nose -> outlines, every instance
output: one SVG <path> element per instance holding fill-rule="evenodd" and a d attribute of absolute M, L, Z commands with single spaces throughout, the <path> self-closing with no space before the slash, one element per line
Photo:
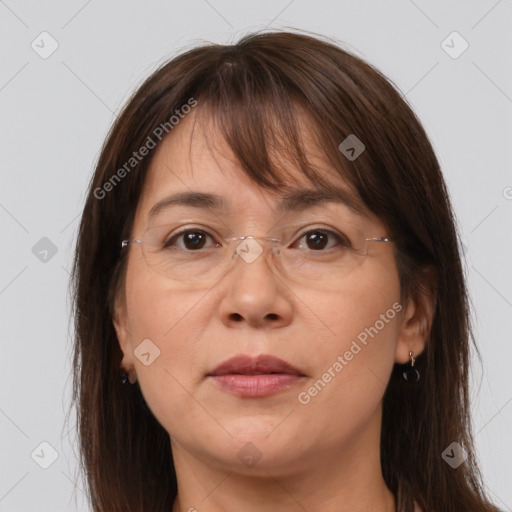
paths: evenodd
<path fill-rule="evenodd" d="M 270 260 L 273 258 L 270 247 L 258 244 L 253 240 L 249 240 L 248 244 L 241 243 L 238 247 L 234 265 L 223 279 L 226 291 L 221 300 L 219 307 L 221 318 L 224 324 L 231 327 L 241 325 L 245 322 L 253 327 L 270 327 L 274 328 L 283 327 L 291 322 L 293 311 L 291 299 L 293 295 L 284 280 Z"/>

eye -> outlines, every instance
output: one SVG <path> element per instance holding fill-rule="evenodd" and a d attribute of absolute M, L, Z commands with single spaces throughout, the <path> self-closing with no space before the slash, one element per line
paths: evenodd
<path fill-rule="evenodd" d="M 326 249 L 332 249 L 332 242 L 337 242 L 337 245 L 341 248 L 350 248 L 351 244 L 347 237 L 326 229 L 313 229 L 303 234 L 298 240 L 299 242 L 305 239 L 305 243 L 306 247 L 303 246 L 298 248 L 307 248 L 316 251 L 320 251 L 326 248 L 330 244 L 329 237 L 331 240 L 331 246 Z"/>
<path fill-rule="evenodd" d="M 186 230 L 183 230 L 162 243 L 164 248 L 175 246 L 181 249 L 193 251 L 204 248 L 208 238 L 213 239 L 210 234 L 202 230 L 196 229 L 190 229 Z M 219 247 L 219 244 L 215 243 L 215 247 Z M 175 245 L 175 242 L 181 242 L 181 246 L 179 243 Z"/>

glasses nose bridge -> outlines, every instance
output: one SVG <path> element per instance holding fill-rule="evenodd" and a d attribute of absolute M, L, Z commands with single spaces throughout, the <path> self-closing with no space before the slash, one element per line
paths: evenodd
<path fill-rule="evenodd" d="M 241 259 L 246 263 L 252 263 L 266 252 L 271 261 L 271 265 L 275 265 L 276 261 L 273 261 L 275 257 L 281 255 L 282 242 L 279 238 L 271 237 L 246 235 L 244 236 L 227 238 L 230 249 L 228 253 L 230 255 L 229 260 L 233 262 Z"/>

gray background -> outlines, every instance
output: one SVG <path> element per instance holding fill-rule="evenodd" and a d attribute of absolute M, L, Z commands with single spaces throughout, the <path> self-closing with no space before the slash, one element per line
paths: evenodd
<path fill-rule="evenodd" d="M 73 246 L 86 188 L 103 140 L 117 112 L 133 90 L 165 59 L 202 41 L 227 43 L 254 29 L 295 27 L 331 36 L 348 44 L 348 48 L 380 68 L 406 95 L 430 135 L 444 171 L 454 203 L 466 252 L 468 280 L 474 304 L 476 332 L 484 364 L 474 363 L 471 388 L 475 437 L 485 480 L 494 499 L 503 510 L 512 510 L 512 388 L 510 384 L 512 296 L 511 258 L 512 182 L 510 143 L 512 139 L 511 0 L 457 1 L 396 0 L 392 2 L 364 1 L 293 0 L 236 2 L 232 0 L 196 0 L 188 2 L 152 2 L 80 0 L 47 2 L 0 0 L 1 73 L 0 78 L 2 185 L 0 191 L 1 252 L 0 279 L 1 336 L 0 381 L 0 511 L 89 511 L 76 470 L 76 442 L 74 414 L 66 422 L 71 386 L 70 371 L 71 343 L 67 287 Z M 453 58 L 462 48 L 463 40 L 449 36 L 455 30 L 470 44 L 465 52 Z M 41 32 L 47 31 L 59 46 L 47 59 L 52 40 Z"/>

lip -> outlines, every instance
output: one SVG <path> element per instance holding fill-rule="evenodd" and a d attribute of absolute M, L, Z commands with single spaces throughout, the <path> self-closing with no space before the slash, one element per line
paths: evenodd
<path fill-rule="evenodd" d="M 259 397 L 268 396 L 287 389 L 303 380 L 307 376 L 288 362 L 271 355 L 260 355 L 256 357 L 245 355 L 238 355 L 225 361 L 206 375 L 222 389 L 240 397 Z"/>

